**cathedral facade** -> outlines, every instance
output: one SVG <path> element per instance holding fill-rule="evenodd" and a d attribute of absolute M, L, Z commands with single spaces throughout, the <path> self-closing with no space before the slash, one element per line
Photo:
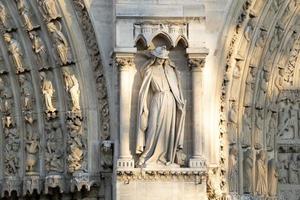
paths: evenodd
<path fill-rule="evenodd" d="M 0 0 L 0 153 L 0 199 L 125 200 L 145 199 L 150 200 L 300 200 L 300 77 L 300 0 L 77 0 Z"/>

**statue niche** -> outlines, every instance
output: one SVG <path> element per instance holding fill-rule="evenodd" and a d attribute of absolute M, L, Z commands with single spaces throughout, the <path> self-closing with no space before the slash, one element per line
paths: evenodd
<path fill-rule="evenodd" d="M 160 46 L 151 52 L 151 56 L 143 69 L 143 79 L 138 98 L 138 114 L 137 125 L 138 127 L 136 152 L 139 156 L 139 166 L 152 163 L 168 165 L 174 164 L 176 155 L 181 154 L 183 146 L 183 129 L 185 117 L 185 113 L 186 101 L 183 96 L 178 73 L 176 67 L 169 59 L 169 51 L 167 51 L 166 46 Z"/>

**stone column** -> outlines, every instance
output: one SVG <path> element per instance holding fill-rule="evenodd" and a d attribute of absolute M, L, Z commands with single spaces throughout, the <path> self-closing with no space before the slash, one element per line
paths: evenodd
<path fill-rule="evenodd" d="M 130 125 L 131 105 L 132 85 L 133 81 L 134 59 L 134 54 L 124 53 L 115 53 L 115 63 L 119 73 L 119 92 L 118 97 L 119 95 L 119 152 L 117 164 L 117 169 L 123 169 L 134 168 L 134 161 L 132 157 L 132 153 L 130 151 Z"/>
<path fill-rule="evenodd" d="M 205 165 L 205 160 L 203 157 L 204 154 L 203 149 L 204 138 L 203 127 L 202 122 L 203 124 L 203 107 L 202 109 L 203 101 L 203 94 L 202 71 L 204 67 L 205 63 L 205 59 L 208 53 L 208 49 L 201 49 L 196 52 L 191 52 L 191 50 L 187 49 L 188 57 L 188 63 L 191 70 L 192 78 L 192 129 L 193 147 L 192 156 L 189 162 L 189 167 L 194 168 L 205 168 L 206 164 Z"/>

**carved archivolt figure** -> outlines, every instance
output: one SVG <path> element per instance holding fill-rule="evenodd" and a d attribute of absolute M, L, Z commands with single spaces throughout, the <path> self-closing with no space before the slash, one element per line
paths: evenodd
<path fill-rule="evenodd" d="M 235 146 L 230 149 L 229 158 L 228 170 L 229 182 L 229 191 L 232 192 L 238 192 L 238 160 L 237 162 L 238 150 Z"/>
<path fill-rule="evenodd" d="M 29 13 L 29 11 L 28 11 L 25 9 L 21 11 L 20 14 L 22 18 L 24 24 L 23 25 L 27 31 L 32 31 L 32 30 L 37 28 L 39 27 L 38 25 L 34 25 L 34 24 Z"/>
<path fill-rule="evenodd" d="M 285 71 L 283 68 L 279 68 L 279 70 L 278 74 L 275 79 L 274 83 L 277 89 L 278 90 L 274 90 L 274 97 L 277 101 L 278 97 L 278 96 L 281 90 L 282 91 L 284 89 L 285 85 L 284 77 Z"/>
<path fill-rule="evenodd" d="M 260 109 L 264 108 L 265 105 L 266 95 L 268 87 L 267 88 L 270 76 L 269 72 L 263 71 L 261 73 L 261 82 L 260 80 L 258 95 L 256 103 L 256 108 Z"/>
<path fill-rule="evenodd" d="M 267 138 L 266 136 L 267 142 L 267 146 L 268 150 L 272 150 L 274 147 L 274 138 L 277 133 L 277 113 L 274 113 L 270 111 L 269 116 L 270 114 L 269 119 L 267 134 Z"/>
<path fill-rule="evenodd" d="M 257 72 L 257 68 L 250 67 L 252 68 L 249 69 L 250 73 L 247 76 L 245 90 L 244 102 L 244 106 L 251 106 L 252 102 L 253 93 L 255 88 L 255 77 Z"/>
<path fill-rule="evenodd" d="M 245 154 L 243 162 L 243 174 L 244 179 L 243 184 L 244 182 L 243 188 L 245 193 L 252 193 L 253 191 L 253 161 L 254 163 L 253 156 L 254 154 L 252 150 L 250 149 L 248 149 L 245 153 Z"/>
<path fill-rule="evenodd" d="M 266 41 L 267 35 L 267 31 L 265 30 L 260 30 L 260 34 L 258 38 L 256 39 L 255 46 L 255 50 L 253 56 L 251 58 L 250 62 L 250 66 L 255 67 L 257 67 L 257 62 L 261 59 L 259 59 L 262 54 L 262 49 Z"/>
<path fill-rule="evenodd" d="M 11 35 L 7 33 L 4 34 L 4 39 L 7 44 L 8 42 L 8 50 L 11 55 L 13 62 L 16 68 L 16 72 L 19 73 L 21 73 L 25 71 L 25 68 L 23 60 L 23 53 L 22 53 L 20 45 L 16 40 L 12 39 Z"/>
<path fill-rule="evenodd" d="M 281 154 L 279 154 L 278 157 L 278 167 L 279 179 L 279 183 L 283 184 L 287 184 L 288 182 L 288 164 L 285 156 Z"/>
<path fill-rule="evenodd" d="M 243 118 L 242 123 L 243 121 L 242 128 L 242 147 L 247 147 L 251 145 L 251 136 L 252 138 L 251 129 L 251 108 L 247 107 L 245 107 L 245 112 L 244 110 Z"/>
<path fill-rule="evenodd" d="M 5 6 L 4 6 L 2 2 L 0 2 L 0 20 L 1 24 L 7 31 L 11 31 L 13 28 L 10 21 L 9 16 L 7 12 L 7 10 Z"/>
<path fill-rule="evenodd" d="M 39 143 L 37 139 L 36 138 L 32 138 L 28 140 L 27 139 L 26 146 L 27 157 L 26 160 L 26 171 L 29 172 L 33 172 L 37 163 L 38 159 L 38 155 L 37 155 L 39 147 Z"/>
<path fill-rule="evenodd" d="M 230 100 L 235 101 L 237 101 L 239 97 L 240 80 L 241 74 L 241 61 L 237 61 L 234 68 L 233 69 L 232 85 L 231 90 L 232 91 L 231 94 Z"/>
<path fill-rule="evenodd" d="M 9 86 L 5 85 L 4 81 L 1 77 L 0 79 L 0 96 L 2 101 L 1 104 L 1 110 L 4 114 L 8 115 L 12 113 L 11 112 L 13 101 L 13 95 L 11 90 Z"/>
<path fill-rule="evenodd" d="M 256 167 L 256 192 L 257 194 L 262 196 L 267 194 L 268 189 L 267 186 L 267 170 L 266 159 L 266 155 L 264 151 L 262 149 L 257 156 Z"/>
<path fill-rule="evenodd" d="M 255 130 L 254 135 L 255 139 L 255 143 L 254 145 L 256 149 L 258 149 L 262 148 L 263 140 L 263 129 L 264 121 L 263 110 L 256 110 L 255 123 Z"/>
<path fill-rule="evenodd" d="M 31 84 L 27 79 L 25 75 L 20 75 L 19 78 L 19 80 L 21 88 L 21 92 L 23 99 L 23 105 L 22 105 L 24 110 L 31 110 L 33 107 L 33 89 Z"/>
<path fill-rule="evenodd" d="M 280 118 L 279 130 L 278 135 L 280 139 L 293 139 L 298 132 L 298 106 L 297 104 L 293 104 L 288 100 L 284 101 L 286 102 L 281 110 L 280 114 Z"/>
<path fill-rule="evenodd" d="M 37 56 L 37 60 L 39 65 L 39 69 L 47 69 L 49 68 L 48 63 L 48 58 L 47 51 L 45 47 L 44 43 L 40 37 L 38 36 L 37 32 L 33 31 L 29 32 L 29 34 L 32 43 L 32 48 L 34 52 Z"/>
<path fill-rule="evenodd" d="M 276 196 L 277 194 L 278 175 L 276 163 L 275 159 L 271 159 L 268 163 L 268 193 L 270 197 Z"/>
<path fill-rule="evenodd" d="M 292 154 L 288 167 L 288 173 L 289 183 L 292 184 L 299 184 L 299 180 L 298 173 L 300 170 L 297 165 L 298 164 L 297 161 L 298 155 L 296 154 Z"/>
<path fill-rule="evenodd" d="M 52 99 L 55 91 L 54 89 L 51 81 L 47 80 L 46 74 L 43 71 L 42 73 L 41 71 L 40 76 L 42 83 L 42 87 L 41 87 L 43 95 L 44 95 L 45 104 L 46 106 L 47 112 L 55 112 L 56 110 L 56 109 L 53 105 Z"/>
<path fill-rule="evenodd" d="M 60 14 L 57 8 L 55 0 L 40 0 L 39 2 L 43 11 L 45 19 L 49 21 L 54 20 L 60 17 Z"/>
<path fill-rule="evenodd" d="M 71 74 L 69 70 L 63 70 L 63 75 L 64 77 L 66 90 L 70 93 L 72 104 L 72 111 L 80 111 L 80 92 L 79 83 L 77 79 L 74 74 Z"/>
<path fill-rule="evenodd" d="M 178 150 L 183 148 L 183 128 L 185 116 L 185 101 L 183 97 L 178 77 L 178 73 L 175 67 L 168 59 L 168 52 L 165 46 L 157 47 L 151 54 L 155 57 L 149 61 L 144 69 L 143 81 L 140 90 L 138 100 L 138 127 L 136 153 L 140 154 L 139 165 L 150 163 L 164 164 L 168 165 L 174 163 L 176 153 Z M 150 93 L 154 93 L 150 101 L 147 100 L 151 96 Z M 146 103 L 150 102 L 150 106 Z"/>
<path fill-rule="evenodd" d="M 228 136 L 230 144 L 234 144 L 236 143 L 237 133 L 237 120 L 238 122 L 237 113 L 237 106 L 235 102 L 232 102 L 231 104 L 231 108 L 228 115 Z"/>
<path fill-rule="evenodd" d="M 49 22 L 47 25 L 49 31 L 52 35 L 55 43 L 55 47 L 60 60 L 63 65 L 66 65 L 69 61 L 70 63 L 69 56 L 69 47 L 67 39 L 61 31 L 61 25 L 59 22 L 58 24 L 60 28 L 56 28 L 58 27 L 52 22 Z"/>

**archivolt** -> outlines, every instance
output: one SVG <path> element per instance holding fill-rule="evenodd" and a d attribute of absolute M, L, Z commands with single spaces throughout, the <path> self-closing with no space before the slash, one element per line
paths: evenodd
<path fill-rule="evenodd" d="M 299 89 L 299 81 L 297 69 L 297 61 L 299 58 L 299 38 L 300 30 L 299 3 L 293 0 L 287 1 L 248 1 L 238 2 L 235 6 L 240 7 L 241 11 L 233 19 L 232 28 L 229 28 L 229 40 L 225 42 L 224 50 L 225 54 L 221 59 L 221 63 L 225 63 L 224 69 L 223 80 L 221 88 L 221 99 L 220 134 L 223 146 L 221 147 L 221 151 L 229 152 L 229 148 L 234 148 L 246 150 L 251 149 L 258 152 L 263 151 L 268 153 L 268 159 L 275 159 L 276 151 L 276 141 L 277 130 L 272 129 L 270 124 L 273 116 L 277 121 L 278 104 L 280 96 L 283 91 Z M 237 192 L 243 193 L 243 181 L 240 180 Z M 227 165 L 223 158 L 221 158 L 220 164 Z M 243 161 L 243 154 L 239 154 L 239 160 Z M 230 188 L 224 187 L 225 190 Z"/>
<path fill-rule="evenodd" d="M 0 1 L 1 56 L 0 71 L 0 85 L 1 111 L 0 116 L 3 122 L 0 126 L 2 143 L 0 145 L 1 149 L 4 153 L 0 161 L 2 193 L 10 195 L 14 190 L 18 195 L 30 193 L 34 191 L 47 193 L 49 189 L 58 187 L 62 191 L 79 190 L 83 187 L 89 188 L 100 181 L 100 176 L 95 175 L 100 171 L 99 160 L 93 154 L 101 154 L 94 146 L 96 140 L 106 140 L 110 138 L 109 129 L 109 113 L 106 84 L 95 34 L 85 6 L 82 0 L 71 1 L 35 0 L 17 0 L 13 1 Z"/>

